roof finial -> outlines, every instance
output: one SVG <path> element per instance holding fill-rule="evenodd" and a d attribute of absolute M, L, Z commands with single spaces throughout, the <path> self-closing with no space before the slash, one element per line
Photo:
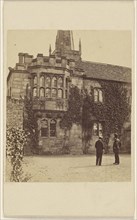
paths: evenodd
<path fill-rule="evenodd" d="M 49 46 L 49 56 L 50 56 L 52 51 L 51 47 L 51 43 Z"/>
<path fill-rule="evenodd" d="M 79 39 L 79 52 L 81 56 L 81 39 Z"/>

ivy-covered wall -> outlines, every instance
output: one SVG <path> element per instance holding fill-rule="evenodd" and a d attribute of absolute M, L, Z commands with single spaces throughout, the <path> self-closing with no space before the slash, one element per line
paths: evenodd
<path fill-rule="evenodd" d="M 25 99 L 25 111 L 24 126 L 26 130 L 30 132 L 30 145 L 33 152 L 42 154 L 48 152 L 52 154 L 61 154 L 65 153 L 76 154 L 83 154 L 92 153 L 95 149 L 95 142 L 99 137 L 93 133 L 93 128 L 94 122 L 98 122 L 102 123 L 103 129 L 103 139 L 106 151 L 106 153 L 112 151 L 114 133 L 118 133 L 122 143 L 122 150 L 127 152 L 131 152 L 131 146 L 130 142 L 131 138 L 130 124 L 131 104 L 131 100 L 130 87 L 128 84 L 119 83 L 119 82 L 88 80 L 87 78 L 84 82 L 84 87 L 81 89 L 76 86 L 77 85 L 70 84 L 68 103 L 68 110 L 59 115 L 52 112 L 50 112 L 50 117 L 55 118 L 57 123 L 56 137 L 52 138 L 44 138 L 40 137 L 40 133 L 38 124 L 39 118 L 47 117 L 46 112 L 40 113 L 40 115 L 34 114 L 33 105 L 33 101 L 30 99 Z M 94 97 L 94 88 L 98 88 L 102 90 L 103 97 L 103 101 L 99 102 L 95 102 Z"/>
<path fill-rule="evenodd" d="M 130 142 L 131 138 L 130 137 L 131 133 L 130 129 L 131 101 L 131 89 L 129 84 L 122 83 L 118 82 L 106 81 L 101 80 L 95 81 L 86 80 L 84 86 L 83 112 L 83 136 L 84 142 L 88 142 L 85 144 L 85 148 L 89 148 L 87 152 L 91 151 L 91 147 L 93 149 L 95 142 L 98 137 L 93 136 L 92 129 L 93 131 L 93 125 L 94 121 L 102 122 L 103 126 L 103 138 L 106 150 L 106 152 L 110 151 L 111 153 L 112 149 L 114 133 L 118 133 L 119 136 L 122 142 L 122 151 L 130 151 L 131 146 Z M 103 96 L 103 102 L 94 102 L 94 88 L 101 88 Z M 124 140 L 129 139 L 126 141 Z"/>
<path fill-rule="evenodd" d="M 6 125 L 9 127 L 7 128 L 18 127 L 22 128 L 23 126 L 23 116 L 24 104 L 23 100 L 19 100 L 15 99 L 7 98 L 7 104 L 6 108 L 7 108 L 6 114 L 7 112 L 6 117 Z"/>

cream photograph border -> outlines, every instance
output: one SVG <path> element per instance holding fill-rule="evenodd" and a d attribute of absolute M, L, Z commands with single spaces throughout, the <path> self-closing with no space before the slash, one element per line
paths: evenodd
<path fill-rule="evenodd" d="M 119 183 L 4 183 L 4 212 L 5 216 L 16 217 L 32 216 L 35 217 L 58 216 L 102 217 L 130 217 L 134 215 L 134 177 L 131 182 Z M 5 110 L 6 102 L 5 98 L 6 92 L 6 82 L 5 78 L 7 69 L 6 70 L 7 62 L 7 31 L 12 30 L 25 29 L 23 30 L 31 29 L 35 30 L 42 29 L 54 29 L 101 30 L 131 30 L 134 37 L 134 8 L 133 1 L 54 1 L 5 1 L 4 4 L 4 118 L 5 116 Z M 132 170 L 134 173 L 134 156 L 135 150 L 132 150 Z M 135 134 L 133 122 L 132 124 L 132 147 Z M 134 75 L 132 75 L 133 79 L 133 95 L 135 90 Z M 134 65 L 134 58 L 132 68 L 134 73 L 135 70 Z M 131 115 L 135 115 L 135 108 Z M 6 138 L 4 134 L 4 144 L 6 140 Z M 5 130 L 5 122 L 4 124 L 4 132 Z M 134 175 L 132 172 L 132 178 Z"/>

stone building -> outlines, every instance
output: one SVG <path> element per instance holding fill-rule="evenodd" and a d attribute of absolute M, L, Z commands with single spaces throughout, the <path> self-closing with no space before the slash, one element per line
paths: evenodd
<path fill-rule="evenodd" d="M 103 90 L 102 90 L 100 81 L 114 82 L 118 82 L 125 85 L 128 89 L 130 98 L 131 94 L 131 70 L 130 68 L 114 65 L 93 62 L 87 61 L 83 61 L 81 57 L 81 41 L 79 41 L 79 50 L 74 50 L 73 41 L 73 36 L 72 31 L 64 31 L 58 30 L 55 45 L 55 49 L 52 53 L 51 47 L 49 47 L 49 55 L 37 54 L 36 58 L 26 53 L 19 53 L 19 60 L 14 68 L 9 67 L 9 72 L 7 80 L 7 124 L 10 124 L 11 120 L 15 117 L 16 125 L 21 122 L 23 126 L 24 111 L 22 105 L 24 96 L 26 95 L 26 87 L 33 95 L 33 108 L 34 112 L 39 114 L 40 116 L 37 121 L 39 133 L 39 149 L 42 154 L 49 152 L 53 154 L 58 154 L 61 152 L 64 141 L 64 135 L 65 131 L 60 127 L 60 122 L 62 115 L 66 112 L 68 107 L 69 91 L 71 85 L 75 85 L 81 90 L 85 87 L 90 94 L 91 85 L 94 89 L 94 101 L 101 103 L 104 101 Z M 82 131 L 82 126 L 74 123 L 69 134 L 69 152 L 72 154 L 83 154 Z M 94 151 L 94 144 L 98 137 L 99 136 L 103 135 L 103 126 L 101 121 L 97 121 L 95 117 L 93 117 L 93 126 L 92 135 L 88 152 Z M 123 133 L 126 138 L 123 138 L 123 146 L 125 146 L 128 137 L 128 143 L 130 143 L 130 116 L 123 126 Z M 109 145 L 112 146 L 110 137 Z M 18 109 L 21 102 L 21 106 L 18 112 Z M 30 150 L 26 149 L 26 154 Z"/>

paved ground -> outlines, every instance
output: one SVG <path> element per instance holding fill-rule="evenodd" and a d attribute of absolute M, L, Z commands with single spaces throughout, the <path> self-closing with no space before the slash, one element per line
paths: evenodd
<path fill-rule="evenodd" d="M 103 159 L 102 166 L 95 166 L 96 157 L 92 155 L 93 156 L 86 156 L 32 156 L 24 157 L 23 168 L 25 174 L 29 174 L 31 178 L 27 181 L 34 182 L 89 182 L 110 182 L 131 181 L 131 155 L 120 155 L 120 159 L 121 165 L 113 165 L 114 159 L 114 155 L 103 155 Z M 6 178 L 6 182 L 8 180 L 10 169 L 9 162 L 8 164 L 6 174 L 7 172 Z"/>

